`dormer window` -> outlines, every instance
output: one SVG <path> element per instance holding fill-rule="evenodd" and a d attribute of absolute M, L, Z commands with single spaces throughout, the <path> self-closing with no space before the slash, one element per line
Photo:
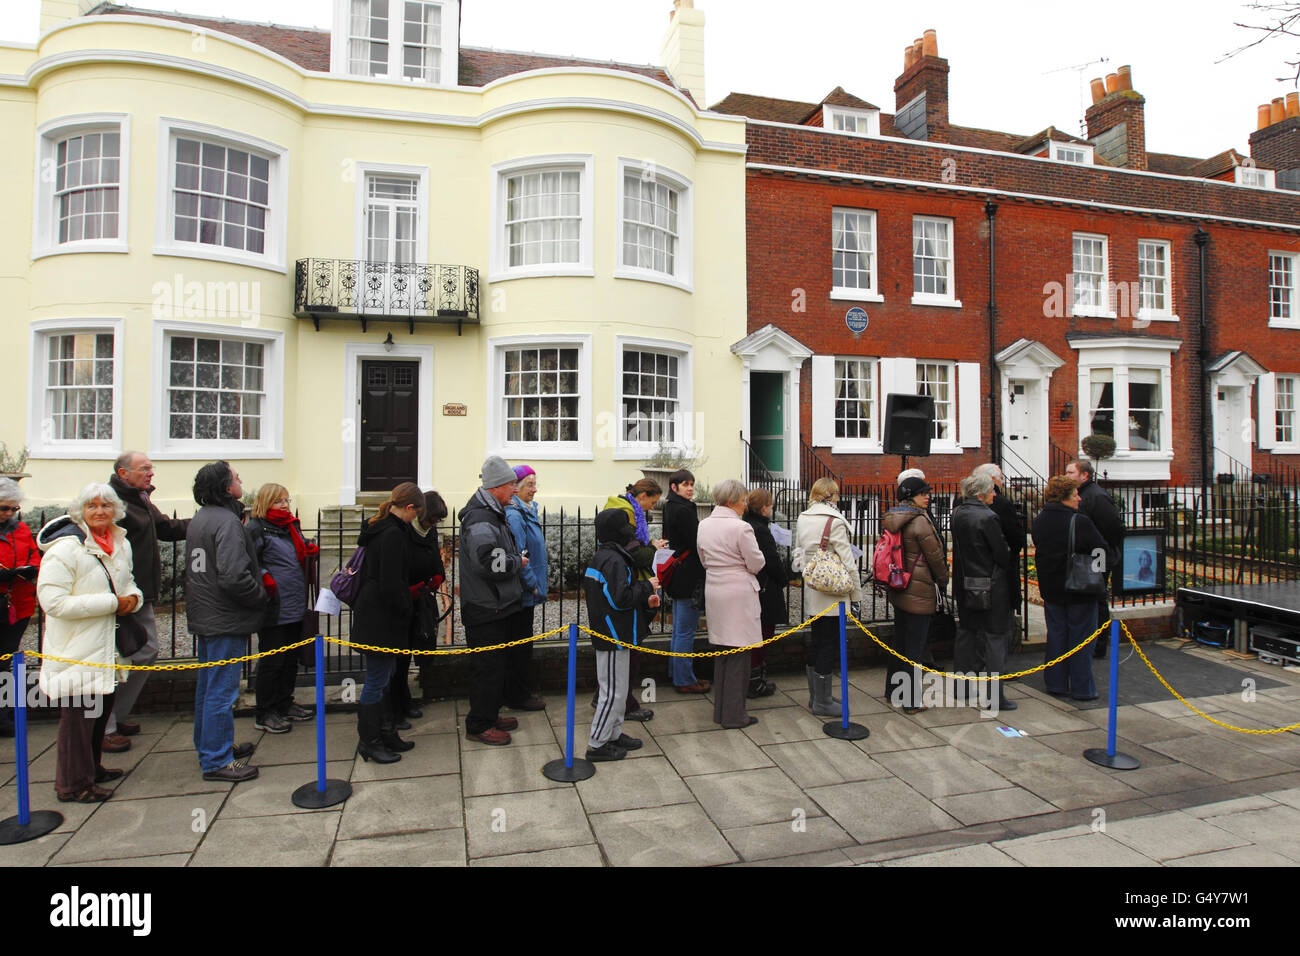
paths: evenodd
<path fill-rule="evenodd" d="M 828 106 L 823 106 L 823 128 L 835 130 L 862 136 L 879 136 L 879 111 Z"/>
<path fill-rule="evenodd" d="M 456 84 L 459 0 L 336 0 L 333 52 L 334 71 L 357 76 L 383 77 L 421 83 Z"/>
<path fill-rule="evenodd" d="M 1235 184 L 1256 188 L 1267 189 L 1275 189 L 1275 175 L 1273 170 L 1259 168 L 1251 166 L 1236 166 L 1235 171 Z"/>
<path fill-rule="evenodd" d="M 1083 165 L 1093 165 L 1093 147 L 1089 145 L 1051 141 L 1050 158 L 1057 161 Z"/>

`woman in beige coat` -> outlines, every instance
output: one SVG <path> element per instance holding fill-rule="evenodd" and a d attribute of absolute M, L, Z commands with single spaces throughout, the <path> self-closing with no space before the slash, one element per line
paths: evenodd
<path fill-rule="evenodd" d="M 60 704 L 55 787 L 59 801 L 90 803 L 106 800 L 111 792 L 96 785 L 121 776 L 123 772 L 100 766 L 101 747 L 118 677 L 112 665 L 119 663 L 115 641 L 115 617 L 138 611 L 143 594 L 133 580 L 131 549 L 124 530 L 114 523 L 125 515 L 125 506 L 109 485 L 96 483 L 82 488 L 66 514 L 43 527 L 36 541 L 44 553 L 37 583 L 37 597 L 46 615 L 43 652 L 85 664 L 43 659 L 38 683 L 43 693 Z"/>
<path fill-rule="evenodd" d="M 761 642 L 760 586 L 755 575 L 766 565 L 752 528 L 742 517 L 746 504 L 746 489 L 738 480 L 726 479 L 714 488 L 715 509 L 698 527 L 696 548 L 705 571 L 705 601 L 709 643 L 726 647 L 745 647 Z M 750 651 L 716 657 L 712 689 L 715 695 L 714 720 L 726 728 L 742 728 L 759 722 L 744 710 L 750 672 Z"/>
<path fill-rule="evenodd" d="M 808 508 L 799 515 L 795 531 L 795 548 L 796 570 L 800 571 L 819 549 L 821 540 L 829 525 L 827 549 L 835 553 L 850 572 L 855 587 L 848 595 L 834 596 L 813 589 L 805 583 L 803 587 L 803 615 L 805 619 L 837 606 L 841 601 L 860 602 L 862 597 L 857 561 L 852 552 L 849 523 L 836 506 L 839 493 L 838 485 L 833 479 L 822 477 L 815 482 L 810 491 Z M 839 636 L 837 612 L 831 609 L 811 625 L 812 634 L 806 673 L 809 690 L 809 707 L 816 716 L 837 716 L 841 715 L 841 703 L 831 695 L 834 677 L 839 668 Z"/>

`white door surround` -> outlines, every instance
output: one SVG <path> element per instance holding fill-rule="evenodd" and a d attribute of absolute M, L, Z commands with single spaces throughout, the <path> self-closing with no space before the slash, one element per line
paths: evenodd
<path fill-rule="evenodd" d="M 418 434 L 420 442 L 418 450 L 417 482 L 423 490 L 433 488 L 432 459 L 434 411 L 432 383 L 433 346 L 393 344 L 389 352 L 381 342 L 346 342 L 344 349 L 344 381 L 341 438 L 342 453 L 340 477 L 339 505 L 355 505 L 360 480 L 361 390 L 361 367 L 363 359 L 386 361 L 414 358 L 418 363 Z"/>
<path fill-rule="evenodd" d="M 1235 472 L 1234 462 L 1251 470 L 1254 444 L 1254 423 L 1251 416 L 1251 394 L 1257 379 L 1268 370 L 1244 352 L 1234 351 L 1225 354 L 1207 367 L 1210 377 L 1213 424 L 1214 470 L 1216 474 Z"/>
<path fill-rule="evenodd" d="M 1049 397 L 1051 375 L 1065 363 L 1042 343 L 1022 338 L 995 355 L 995 363 L 999 370 L 1002 446 L 1011 453 L 1003 456 L 1003 472 L 1009 476 L 1048 477 L 1050 470 L 1050 451 L 1049 430 L 1050 416 Z"/>
<path fill-rule="evenodd" d="M 742 433 L 745 440 L 752 442 L 750 376 L 751 372 L 774 372 L 783 374 L 784 446 L 784 474 L 788 477 L 797 477 L 800 472 L 800 370 L 803 362 L 814 355 L 812 351 L 785 332 L 769 323 L 732 345 L 730 350 L 742 360 Z"/>

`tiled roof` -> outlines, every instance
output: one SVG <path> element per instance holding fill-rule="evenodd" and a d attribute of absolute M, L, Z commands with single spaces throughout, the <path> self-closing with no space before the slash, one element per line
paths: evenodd
<path fill-rule="evenodd" d="M 1092 145 L 1086 139 L 1060 130 L 1053 126 L 1049 126 L 1045 129 L 1024 138 L 1015 150 L 1019 152 L 1025 152 L 1038 146 L 1049 140 L 1057 142 L 1065 142 Z"/>
<path fill-rule="evenodd" d="M 1218 176 L 1243 164 L 1244 157 L 1233 149 L 1228 149 L 1197 163 L 1191 167 L 1188 175 L 1207 178 Z"/>
<path fill-rule="evenodd" d="M 858 109 L 879 110 L 876 106 L 846 91 L 842 87 L 838 86 L 820 101 L 822 105 L 827 105 Z"/>
<path fill-rule="evenodd" d="M 276 53 L 308 70 L 328 72 L 330 68 L 330 31 L 311 28 L 302 28 L 189 15 L 148 9 L 113 3 L 102 3 L 91 11 L 91 15 L 139 15 L 177 21 L 236 36 Z M 502 77 L 530 70 L 561 67 L 583 67 L 619 70 L 642 75 L 678 90 L 664 69 L 653 65 L 640 65 L 539 54 L 468 47 L 461 47 L 459 59 L 459 84 L 465 86 L 482 86 Z"/>
<path fill-rule="evenodd" d="M 1191 170 L 1203 161 L 1198 158 L 1167 154 L 1147 152 L 1148 171 L 1173 175 L 1186 176 L 1192 175 Z"/>
<path fill-rule="evenodd" d="M 815 103 L 787 100 L 741 93 L 732 93 L 709 108 L 714 112 L 744 116 L 753 119 L 792 124 L 802 124 L 820 105 Z"/>

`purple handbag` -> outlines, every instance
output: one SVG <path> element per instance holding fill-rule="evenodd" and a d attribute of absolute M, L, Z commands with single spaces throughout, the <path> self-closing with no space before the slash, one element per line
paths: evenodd
<path fill-rule="evenodd" d="M 330 590 L 341 602 L 351 607 L 359 594 L 361 583 L 360 573 L 366 548 L 358 545 L 345 565 L 337 571 L 330 581 Z"/>

